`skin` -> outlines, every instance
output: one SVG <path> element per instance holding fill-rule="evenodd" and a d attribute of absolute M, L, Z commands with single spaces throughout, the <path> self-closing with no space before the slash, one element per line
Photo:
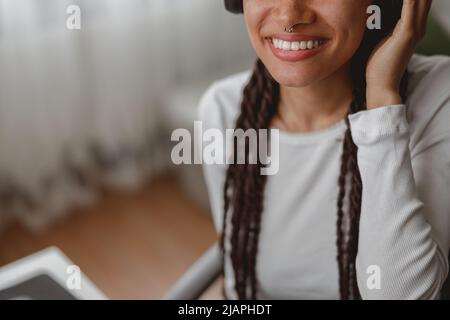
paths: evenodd
<path fill-rule="evenodd" d="M 294 132 L 305 132 L 318 130 L 328 127 L 344 118 L 352 98 L 352 86 L 348 74 L 349 62 L 360 45 L 365 31 L 367 16 L 366 10 L 373 0 L 244 0 L 244 13 L 247 29 L 252 46 L 271 74 L 280 85 L 280 102 L 278 115 L 274 118 L 272 126 L 284 130 Z M 368 63 L 366 76 L 367 84 L 366 98 L 369 110 L 389 105 L 397 105 L 402 103 L 399 91 L 401 78 L 416 47 L 425 34 L 427 20 L 432 0 L 404 0 L 401 18 L 392 35 L 385 39 L 374 51 Z M 318 55 L 302 61 L 290 62 L 280 60 L 271 51 L 268 39 L 284 32 L 284 28 L 295 25 L 293 34 L 319 36 L 329 40 Z"/>

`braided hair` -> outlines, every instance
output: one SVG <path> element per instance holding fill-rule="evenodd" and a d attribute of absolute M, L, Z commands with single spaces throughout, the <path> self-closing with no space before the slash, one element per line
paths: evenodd
<path fill-rule="evenodd" d="M 258 243 L 261 226 L 264 198 L 264 191 L 268 176 L 260 175 L 262 163 L 250 164 L 248 160 L 249 154 L 249 143 L 245 140 L 245 164 L 239 164 L 235 161 L 228 166 L 225 177 L 223 226 L 220 241 L 223 254 L 225 258 L 225 238 L 227 233 L 228 217 L 231 212 L 230 249 L 230 258 L 235 277 L 235 289 L 239 299 L 256 299 L 258 288 L 256 269 L 258 250 Z M 346 129 L 342 150 L 340 172 L 338 180 L 337 221 L 337 257 L 339 272 L 339 286 L 341 300 L 361 299 L 356 279 L 356 269 L 355 264 L 358 246 L 360 212 L 361 212 L 362 185 L 357 156 L 358 149 L 353 141 L 348 116 L 345 118 Z M 268 129 L 274 116 L 277 114 L 280 95 L 279 85 L 270 74 L 260 59 L 255 62 L 253 73 L 243 92 L 240 113 L 236 121 L 235 128 L 244 130 L 253 129 Z M 353 114 L 366 109 L 366 92 L 365 69 L 370 55 L 378 43 L 392 32 L 401 15 L 402 0 L 378 0 L 373 3 L 379 5 L 383 13 L 382 20 L 383 30 L 367 30 L 361 45 L 350 62 L 350 71 L 353 88 L 353 96 L 348 115 Z M 226 9 L 237 14 L 243 11 L 242 0 L 225 0 Z M 405 100 L 408 76 L 406 72 L 401 82 L 401 95 Z M 348 197 L 348 212 L 344 212 L 344 200 Z M 347 193 L 347 181 L 351 182 Z"/>

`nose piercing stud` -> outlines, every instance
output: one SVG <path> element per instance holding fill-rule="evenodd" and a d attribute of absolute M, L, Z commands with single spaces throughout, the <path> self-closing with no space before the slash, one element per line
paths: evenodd
<path fill-rule="evenodd" d="M 288 33 L 292 33 L 294 29 L 293 25 L 292 27 L 288 28 L 286 28 L 285 26 L 284 31 Z"/>

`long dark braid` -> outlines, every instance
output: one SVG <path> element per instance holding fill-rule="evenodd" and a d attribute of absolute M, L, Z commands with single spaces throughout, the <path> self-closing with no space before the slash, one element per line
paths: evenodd
<path fill-rule="evenodd" d="M 223 227 L 220 242 L 224 255 L 227 251 L 225 240 L 228 229 L 228 218 L 231 210 L 231 231 L 229 252 L 235 278 L 235 288 L 239 299 L 256 299 L 258 287 L 256 270 L 259 238 L 264 202 L 264 191 L 268 177 L 260 174 L 261 164 L 249 164 L 249 142 L 245 140 L 245 164 L 236 164 L 237 147 L 235 143 L 233 164 L 229 165 L 226 175 L 224 190 L 224 206 Z M 339 284 L 341 300 L 361 299 L 357 283 L 355 262 L 358 248 L 359 226 L 362 192 L 363 186 L 359 169 L 357 155 L 358 149 L 353 141 L 348 116 L 345 121 L 347 127 L 344 138 L 340 172 L 338 181 L 337 220 L 337 258 L 339 270 Z M 250 79 L 244 90 L 240 114 L 236 122 L 236 129 L 246 130 L 251 129 L 268 129 L 274 116 L 278 112 L 279 96 L 279 85 L 271 76 L 262 62 L 258 58 Z M 350 69 L 353 87 L 353 98 L 348 114 L 353 114 L 366 109 L 366 95 L 365 68 L 370 55 L 376 45 L 392 31 L 400 16 L 402 0 L 380 0 L 373 3 L 380 5 L 384 13 L 382 21 L 384 29 L 367 33 L 362 45 L 352 59 Z M 406 72 L 401 84 L 402 99 L 406 99 L 407 81 L 408 77 Z M 236 11 L 243 9 L 240 1 L 236 1 Z M 348 213 L 344 212 L 345 199 L 348 199 Z M 347 193 L 347 178 L 350 178 L 350 187 Z"/>
<path fill-rule="evenodd" d="M 249 296 L 253 298 L 256 297 L 256 275 L 255 271 L 258 239 L 263 206 L 264 190 L 267 177 L 260 174 L 261 164 L 248 164 L 248 141 L 246 141 L 246 159 L 245 164 L 236 164 L 230 165 L 227 171 L 224 194 L 224 213 L 223 222 L 226 227 L 229 208 L 233 213 L 231 219 L 232 228 L 231 241 L 231 250 L 230 254 L 233 267 L 235 271 L 236 289 L 240 298 L 244 299 Z M 279 87 L 278 83 L 270 76 L 262 62 L 258 60 L 255 66 L 253 74 L 244 91 L 241 107 L 241 113 L 236 122 L 236 129 L 246 130 L 251 129 L 267 129 L 277 110 L 278 105 Z M 221 237 L 221 244 L 224 249 L 226 228 Z M 246 289 L 249 284 L 251 294 L 247 296 Z M 237 148 L 235 143 L 235 162 L 236 163 Z"/>

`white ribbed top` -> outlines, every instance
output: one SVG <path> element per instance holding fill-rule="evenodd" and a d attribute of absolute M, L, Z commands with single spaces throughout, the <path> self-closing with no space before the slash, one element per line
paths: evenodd
<path fill-rule="evenodd" d="M 450 59 L 446 57 L 430 57 L 414 56 L 410 64 L 409 98 L 406 105 L 388 106 L 355 114 L 350 117 L 353 139 L 359 148 L 358 157 L 363 186 L 357 270 L 358 285 L 363 299 L 430 299 L 439 297 L 440 288 L 448 273 L 447 255 L 450 244 Z M 280 133 L 280 169 L 277 175 L 269 176 L 266 188 L 257 262 L 257 272 L 259 283 L 259 298 L 266 299 L 339 299 L 336 239 L 336 204 L 338 192 L 337 184 L 345 123 L 341 121 L 329 128 L 313 133 Z M 239 113 L 242 90 L 251 75 L 248 71 L 214 83 L 203 96 L 199 109 L 199 117 L 205 128 L 234 129 L 234 122 Z M 203 165 L 216 230 L 221 231 L 225 165 Z M 225 287 L 229 297 L 236 298 L 233 272 L 227 255 L 225 267 Z M 380 267 L 380 289 L 368 288 L 367 283 L 370 276 L 366 271 L 373 265 Z"/>

